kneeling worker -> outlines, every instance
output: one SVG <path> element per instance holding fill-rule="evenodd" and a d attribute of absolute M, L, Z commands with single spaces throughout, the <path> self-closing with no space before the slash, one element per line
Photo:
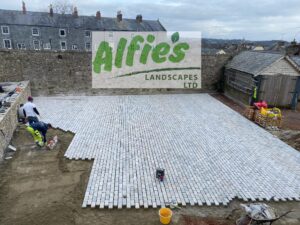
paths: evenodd
<path fill-rule="evenodd" d="M 52 128 L 52 125 L 49 123 L 45 123 L 41 121 L 30 124 L 27 128 L 27 129 L 32 135 L 36 144 L 41 147 L 45 144 L 47 140 L 46 139 L 46 134 L 48 130 L 48 129 Z"/>

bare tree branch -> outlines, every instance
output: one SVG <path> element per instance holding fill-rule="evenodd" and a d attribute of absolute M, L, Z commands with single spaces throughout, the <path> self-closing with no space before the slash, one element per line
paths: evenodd
<path fill-rule="evenodd" d="M 74 8 L 72 3 L 68 0 L 56 0 L 52 5 L 52 6 L 54 13 L 65 14 L 72 14 L 73 12 L 73 8 Z"/>

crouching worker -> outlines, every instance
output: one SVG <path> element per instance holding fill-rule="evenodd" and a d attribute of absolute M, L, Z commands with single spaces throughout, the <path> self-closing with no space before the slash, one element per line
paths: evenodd
<path fill-rule="evenodd" d="M 45 144 L 47 140 L 46 139 L 46 134 L 48 130 L 48 129 L 52 128 L 52 125 L 49 123 L 45 123 L 41 121 L 30 124 L 27 128 L 27 129 L 32 136 L 33 136 L 34 140 L 34 141 L 38 146 L 43 147 Z"/>

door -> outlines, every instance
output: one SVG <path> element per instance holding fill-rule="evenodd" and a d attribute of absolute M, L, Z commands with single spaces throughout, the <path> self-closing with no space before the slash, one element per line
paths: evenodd
<path fill-rule="evenodd" d="M 295 90 L 296 85 L 298 77 L 294 76 L 278 75 L 273 75 L 271 76 L 263 76 L 261 82 L 259 93 L 259 99 L 267 101 L 268 104 L 272 106 L 289 107 L 291 104 Z"/>

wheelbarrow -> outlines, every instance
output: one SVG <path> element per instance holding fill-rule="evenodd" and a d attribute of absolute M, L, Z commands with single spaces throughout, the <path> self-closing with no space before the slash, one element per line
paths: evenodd
<path fill-rule="evenodd" d="M 256 225 L 260 224 L 265 225 L 270 225 L 276 221 L 280 219 L 293 211 L 291 210 L 292 211 L 288 211 L 279 216 L 274 217 L 276 218 L 270 219 L 260 219 L 254 218 L 249 215 L 244 216 L 236 221 L 236 225 Z"/>

